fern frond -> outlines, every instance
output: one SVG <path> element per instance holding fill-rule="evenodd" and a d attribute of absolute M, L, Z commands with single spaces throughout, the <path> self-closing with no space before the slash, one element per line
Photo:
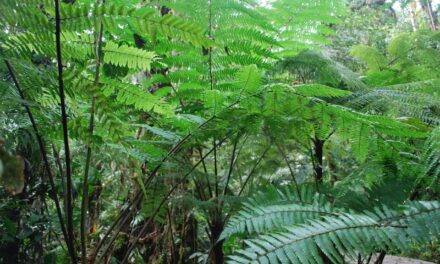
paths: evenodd
<path fill-rule="evenodd" d="M 235 234 L 241 234 L 245 233 L 250 234 L 276 230 L 289 225 L 305 223 L 307 220 L 316 219 L 325 216 L 337 215 L 333 211 L 332 206 L 329 204 L 322 205 L 322 204 L 309 205 L 293 204 L 284 204 L 265 206 L 259 206 L 256 204 L 246 203 L 237 215 L 236 215 L 231 219 L 221 235 L 220 240 Z"/>
<path fill-rule="evenodd" d="M 244 242 L 248 246 L 243 250 L 238 250 L 236 255 L 230 257 L 230 263 L 323 263 L 320 251 L 324 254 L 334 263 L 343 263 L 346 254 L 354 259 L 359 255 L 366 256 L 379 250 L 392 249 L 405 249 L 413 239 L 421 242 L 430 239 L 430 235 L 440 234 L 440 204 L 435 201 L 431 202 L 412 202 L 404 205 L 401 211 L 392 210 L 386 207 L 376 208 L 372 211 L 367 211 L 362 214 L 341 214 L 334 216 L 328 216 L 302 224 L 284 227 L 285 229 L 258 236 Z"/>
<path fill-rule="evenodd" d="M 360 80 L 360 76 L 341 64 L 337 62 L 317 51 L 310 50 L 308 51 L 304 51 L 291 58 L 285 58 L 278 63 L 277 68 L 282 72 L 289 72 L 296 75 L 301 82 L 308 82 L 312 81 L 318 83 L 338 88 L 343 88 L 354 91 L 364 90 L 368 87 Z"/>
<path fill-rule="evenodd" d="M 296 93 L 306 96 L 314 97 L 335 98 L 348 96 L 352 94 L 350 91 L 343 90 L 320 84 L 306 84 L 304 85 L 294 86 L 294 89 Z"/>
<path fill-rule="evenodd" d="M 150 65 L 155 59 L 155 54 L 152 52 L 148 52 L 137 48 L 124 45 L 119 45 L 113 42 L 108 42 L 103 48 L 104 54 L 105 52 L 104 61 L 105 63 L 109 63 L 118 66 L 127 67 L 131 69 L 140 70 L 150 70 Z"/>
<path fill-rule="evenodd" d="M 377 250 L 383 249 L 393 245 L 393 239 L 399 239 L 392 227 L 380 224 L 372 218 L 364 215 L 354 215 L 344 214 L 337 217 L 326 217 L 322 220 L 315 220 L 305 224 L 292 227 L 287 227 L 286 231 L 282 232 L 258 236 L 257 238 L 244 241 L 248 248 L 242 250 L 238 250 L 236 255 L 230 257 L 230 263 L 323 263 L 320 252 L 324 253 L 333 263 L 344 263 L 343 254 L 348 254 L 355 258 L 358 253 L 366 255 Z"/>
<path fill-rule="evenodd" d="M 366 64 L 367 64 L 368 68 L 373 71 L 379 71 L 386 66 L 386 59 L 384 55 L 379 53 L 380 52 L 376 49 L 368 46 L 362 45 L 358 45 L 353 47 L 351 51 L 351 55 L 358 59 Z"/>
<path fill-rule="evenodd" d="M 105 4 L 99 6 L 95 5 L 85 5 L 81 6 L 73 5 L 65 5 L 61 10 L 61 14 L 64 26 L 68 29 L 72 30 L 89 29 L 93 27 L 96 22 L 101 21 L 107 29 L 116 29 L 118 25 L 125 25 L 130 29 L 135 29 L 139 32 L 144 33 L 148 33 L 155 40 L 158 33 L 169 37 L 178 37 L 191 42 L 195 44 L 207 47 L 213 44 L 211 40 L 204 36 L 204 31 L 198 25 L 173 15 L 160 16 L 157 10 L 149 8 L 137 8 L 133 7 L 129 8 L 115 3 Z"/>
<path fill-rule="evenodd" d="M 257 68 L 256 65 L 251 65 L 244 67 L 237 72 L 236 77 L 237 81 L 235 84 L 240 90 L 245 91 L 249 93 L 252 93 L 256 91 L 261 85 L 263 81 L 262 71 Z"/>
<path fill-rule="evenodd" d="M 115 82 L 111 81 L 104 86 L 102 90 L 103 94 L 107 97 L 115 95 L 117 101 L 123 104 L 128 105 L 133 105 L 136 109 L 146 111 L 153 111 L 160 114 L 173 115 L 172 106 L 164 101 L 160 97 L 150 93 L 151 92 L 146 91 L 135 85 L 119 82 Z"/>

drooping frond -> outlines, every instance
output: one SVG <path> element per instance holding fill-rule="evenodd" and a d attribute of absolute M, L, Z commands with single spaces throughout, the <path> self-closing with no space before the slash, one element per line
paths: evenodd
<path fill-rule="evenodd" d="M 359 109 L 370 112 L 389 113 L 403 117 L 414 117 L 420 119 L 428 124 L 439 124 L 440 120 L 438 109 L 440 109 L 440 98 L 438 92 L 440 85 L 439 80 L 435 79 L 434 80 L 420 81 L 409 83 L 405 83 L 378 87 L 354 93 L 350 96 L 343 100 L 344 104 L 355 109 Z"/>
<path fill-rule="evenodd" d="M 282 232 L 258 236 L 256 239 L 245 240 L 246 249 L 237 251 L 238 254 L 230 257 L 230 263 L 323 263 L 322 259 L 320 255 L 320 251 L 328 257 L 333 263 L 344 263 L 343 254 L 350 254 L 355 257 L 358 252 L 365 255 L 376 250 L 383 249 L 392 244 L 392 239 L 396 239 L 393 229 L 379 223 L 369 216 L 344 214 L 337 217 L 325 217 L 324 219 L 311 221 L 306 224 L 292 227 L 286 227 L 286 231 Z"/>
<path fill-rule="evenodd" d="M 333 30 L 329 24 L 335 24 L 339 22 L 338 16 L 345 9 L 341 7 L 342 2 L 329 0 L 330 1 L 286 1 L 282 0 L 273 2 L 272 8 L 276 10 L 275 12 L 270 9 L 264 10 L 264 14 L 272 20 L 277 32 L 276 37 L 282 45 L 282 48 L 274 48 L 274 51 L 280 58 L 291 57 L 306 49 L 317 48 L 330 42 L 325 37 L 332 34 Z"/>
<path fill-rule="evenodd" d="M 425 149 L 422 158 L 424 166 L 423 173 L 424 174 L 420 176 L 420 180 L 424 180 L 428 182 L 428 185 L 435 188 L 436 184 L 438 187 L 438 183 L 440 179 L 440 127 L 438 127 L 432 131 L 431 136 L 427 139 Z"/>
<path fill-rule="evenodd" d="M 237 72 L 236 77 L 237 81 L 235 82 L 235 86 L 239 89 L 248 93 L 253 93 L 258 90 L 262 83 L 263 82 L 262 71 L 257 68 L 258 67 L 254 65 L 250 65 L 242 68 Z"/>
<path fill-rule="evenodd" d="M 328 98 L 336 98 L 348 96 L 352 94 L 350 91 L 338 89 L 326 85 L 318 84 L 304 84 L 306 85 L 302 85 L 294 86 L 294 88 L 295 92 L 302 95 L 311 97 Z"/>
<path fill-rule="evenodd" d="M 144 90 L 138 86 L 132 85 L 127 83 L 111 81 L 103 87 L 103 93 L 106 97 L 115 96 L 117 101 L 126 105 L 131 105 L 135 108 L 141 110 L 148 111 L 152 111 L 163 114 L 172 115 L 171 106 L 161 99 L 161 97 L 154 95 L 149 92 Z"/>
<path fill-rule="evenodd" d="M 266 206 L 259 206 L 256 204 L 246 203 L 240 211 L 229 222 L 224 230 L 220 239 L 223 239 L 235 234 L 239 234 L 248 233 L 246 234 L 260 233 L 277 229 L 281 229 L 285 226 L 304 223 L 308 220 L 315 219 L 325 216 L 335 215 L 330 204 L 303 204 L 299 203 L 295 204 L 277 204 Z"/>
<path fill-rule="evenodd" d="M 156 39 L 156 33 L 171 37 L 178 37 L 192 42 L 198 45 L 210 46 L 213 42 L 204 36 L 204 31 L 197 25 L 173 15 L 160 16 L 157 10 L 144 7 L 138 8 L 112 3 L 101 5 L 83 5 L 81 8 L 76 5 L 64 5 L 61 14 L 63 22 L 63 26 L 70 30 L 76 29 L 76 30 L 92 28 L 97 21 L 101 21 L 107 29 L 115 29 L 120 25 L 125 25 L 126 29 L 134 30 L 138 32 L 150 34 L 153 39 Z"/>
<path fill-rule="evenodd" d="M 304 51 L 293 57 L 282 59 L 277 66 L 277 70 L 281 72 L 288 72 L 295 75 L 297 80 L 303 83 L 315 82 L 337 88 L 342 88 L 353 91 L 364 90 L 368 87 L 360 80 L 360 76 L 349 69 L 320 52 L 309 50 L 308 51 Z"/>
<path fill-rule="evenodd" d="M 297 115 L 300 114 L 304 120 L 310 120 L 310 122 L 301 124 L 301 129 L 307 137 L 303 139 L 307 141 L 315 135 L 319 138 L 324 139 L 334 130 L 341 138 L 349 141 L 354 152 L 360 161 L 365 160 L 369 151 L 369 145 L 372 139 L 379 139 L 384 135 L 395 137 L 426 137 L 427 135 L 425 130 L 409 123 L 399 122 L 397 119 L 358 112 L 347 107 L 329 103 L 315 97 L 308 97 L 299 93 L 295 92 L 295 87 L 282 84 L 272 84 L 265 87 L 272 92 L 266 95 L 266 99 L 263 111 L 269 115 L 274 116 L 274 113 L 293 114 Z"/>
<path fill-rule="evenodd" d="M 368 46 L 362 45 L 358 45 L 353 47 L 351 51 L 351 55 L 361 61 L 367 64 L 368 68 L 373 71 L 378 71 L 385 67 L 387 63 L 386 64 L 386 59 L 384 55 L 379 53 L 380 52 L 376 49 Z"/>
<path fill-rule="evenodd" d="M 282 231 L 277 231 L 263 235 L 245 241 L 246 246 L 245 250 L 237 250 L 236 254 L 229 258 L 229 263 L 323 263 L 322 253 L 334 263 L 344 263 L 344 255 L 356 259 L 358 255 L 366 256 L 377 251 L 393 248 L 398 249 L 406 248 L 413 238 L 420 241 L 428 239 L 425 234 L 438 234 L 440 226 L 440 204 L 436 202 L 415 202 L 404 206 L 403 211 L 395 211 L 385 208 L 378 208 L 374 211 L 361 214 L 341 214 L 336 216 L 324 217 L 318 220 L 313 220 L 304 224 L 289 226 Z"/>

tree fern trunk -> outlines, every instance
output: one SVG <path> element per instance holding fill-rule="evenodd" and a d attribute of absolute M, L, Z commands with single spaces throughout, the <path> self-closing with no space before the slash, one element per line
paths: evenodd
<path fill-rule="evenodd" d="M 220 217 L 218 209 L 217 208 L 211 217 L 212 221 L 209 225 L 210 236 L 209 237 L 210 243 L 211 245 L 209 254 L 209 258 L 212 264 L 223 264 L 224 262 L 223 247 L 223 240 L 219 241 L 218 240 L 218 239 L 223 231 L 224 227 L 223 221 L 221 219 L 221 215 Z"/>
<path fill-rule="evenodd" d="M 323 149 L 325 141 L 317 138 L 315 137 L 316 138 L 312 140 L 313 142 L 313 148 L 314 152 L 312 157 L 314 160 L 313 164 L 315 175 L 315 180 L 317 184 L 318 184 L 322 183 L 323 179 Z"/>
<path fill-rule="evenodd" d="M 223 264 L 224 262 L 224 256 L 222 248 L 223 244 L 223 240 L 219 241 L 218 240 L 218 239 L 223 231 L 224 227 L 223 222 L 218 218 L 220 217 L 215 217 L 211 225 L 210 226 L 210 240 L 211 248 L 209 256 L 212 264 Z"/>

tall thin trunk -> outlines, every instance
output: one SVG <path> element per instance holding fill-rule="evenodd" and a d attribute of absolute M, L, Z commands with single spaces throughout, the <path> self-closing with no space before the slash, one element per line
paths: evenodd
<path fill-rule="evenodd" d="M 381 251 L 376 260 L 374 263 L 375 264 L 382 264 L 386 255 L 386 252 L 385 251 Z"/>
<path fill-rule="evenodd" d="M 222 248 L 224 240 L 218 240 L 224 228 L 224 224 L 220 216 L 216 215 L 211 223 L 209 227 L 210 235 L 210 241 L 211 249 L 209 254 L 211 261 L 212 264 L 223 264 L 224 262 L 224 254 Z"/>

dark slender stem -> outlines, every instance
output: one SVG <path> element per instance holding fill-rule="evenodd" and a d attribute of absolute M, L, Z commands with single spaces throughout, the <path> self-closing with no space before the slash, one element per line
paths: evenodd
<path fill-rule="evenodd" d="M 64 206 L 67 206 L 65 205 L 66 199 L 66 187 L 65 178 L 61 162 L 58 151 L 56 149 L 54 144 L 52 144 L 52 149 L 55 161 L 58 167 L 58 168 L 60 175 L 62 187 L 63 196 Z"/>
<path fill-rule="evenodd" d="M 218 176 L 217 155 L 216 142 L 216 138 L 215 135 L 213 139 L 214 153 L 214 166 L 215 188 L 215 197 L 218 197 L 219 193 L 218 186 Z M 214 89 L 213 71 L 212 58 L 212 51 L 213 51 L 212 47 L 209 47 L 208 52 L 208 64 L 209 76 L 210 90 Z M 210 0 L 208 2 L 208 36 L 211 40 L 212 38 L 212 1 Z M 216 110 L 216 106 L 214 106 L 214 115 Z"/>
<path fill-rule="evenodd" d="M 241 195 L 245 189 L 245 188 L 253 175 L 253 174 L 258 166 L 261 162 L 268 151 L 270 150 L 271 146 L 270 144 L 264 151 L 257 161 L 254 164 L 254 165 L 248 175 L 238 194 L 238 196 L 242 196 Z"/>
<path fill-rule="evenodd" d="M 288 160 L 287 156 L 280 145 L 277 143 L 275 143 L 279 151 L 283 157 L 283 158 L 285 161 L 286 165 L 287 165 L 293 181 L 295 185 L 296 190 L 299 200 L 302 204 L 303 201 L 302 200 L 301 192 L 295 176 L 292 168 Z"/>
<path fill-rule="evenodd" d="M 229 183 L 233 170 L 234 165 L 236 160 L 236 154 L 237 146 L 239 139 L 239 135 L 238 135 L 233 145 L 233 147 L 231 155 L 230 164 L 228 172 L 227 178 L 223 191 L 222 195 L 225 196 L 226 194 Z"/>
<path fill-rule="evenodd" d="M 253 175 L 256 169 L 259 165 L 267 153 L 270 149 L 272 145 L 270 144 L 263 152 L 256 162 L 255 161 L 254 165 L 248 175 L 239 192 L 237 196 L 239 197 L 242 194 L 246 187 Z M 232 208 L 229 213 L 226 216 L 223 222 L 226 223 L 228 220 L 231 215 L 232 217 L 231 210 L 232 212 Z"/>
<path fill-rule="evenodd" d="M 382 264 L 385 257 L 386 253 L 385 251 L 381 251 L 375 262 L 375 264 Z"/>
<path fill-rule="evenodd" d="M 212 196 L 213 195 L 210 182 L 209 179 L 208 171 L 206 165 L 205 161 L 203 160 L 202 159 L 202 164 L 205 176 L 205 179 L 207 183 L 208 189 L 210 196 Z M 200 158 L 202 158 L 203 154 L 202 149 L 200 146 L 198 147 Z"/>
<path fill-rule="evenodd" d="M 58 218 L 60 223 L 61 230 L 65 239 L 72 262 L 76 262 L 75 254 L 74 252 L 73 245 L 69 242 L 70 240 L 65 226 L 63 217 L 58 197 L 56 190 L 54 181 L 50 165 L 48 159 L 43 138 L 39 132 L 38 128 L 32 113 L 29 106 L 25 102 L 24 106 L 30 120 L 35 134 L 37 139 L 40 151 L 41 152 L 45 168 L 49 179 L 49 183 L 51 187 L 52 197 L 51 197 L 54 201 L 57 213 Z M 26 101 L 26 97 L 22 89 L 21 89 L 12 67 L 9 61 L 5 60 L 6 65 L 17 90 L 21 98 L 24 102 Z"/>
<path fill-rule="evenodd" d="M 62 118 L 63 136 L 64 141 L 66 170 L 67 199 L 66 204 L 67 232 L 69 239 L 69 244 L 71 244 L 72 250 L 72 261 L 76 263 L 76 254 L 74 248 L 74 243 L 75 239 L 74 234 L 73 217 L 72 194 L 73 187 L 72 183 L 71 168 L 71 164 L 70 149 L 69 144 L 66 107 L 64 87 L 63 74 L 62 54 L 61 47 L 61 25 L 60 8 L 60 4 L 59 0 L 54 0 L 55 4 L 55 19 L 56 33 L 55 31 L 57 60 L 59 93 L 60 101 L 61 114 Z"/>
<path fill-rule="evenodd" d="M 89 130 L 88 129 L 90 143 L 89 141 L 87 147 L 86 161 L 84 173 L 84 177 L 82 187 L 82 196 L 80 232 L 81 234 L 81 244 L 82 260 L 83 264 L 87 264 L 87 238 L 88 236 L 86 219 L 88 210 L 88 178 L 91 161 L 92 144 L 93 139 L 95 114 L 96 96 L 93 91 L 90 113 Z M 98 34 L 96 35 L 95 42 L 95 69 L 94 88 L 99 87 L 102 48 L 103 26 L 101 21 Z"/>
<path fill-rule="evenodd" d="M 213 140 L 214 156 L 214 168 L 215 186 L 215 197 L 218 197 L 219 193 L 218 186 L 219 188 L 218 177 L 217 154 L 216 141 L 215 136 Z"/>

